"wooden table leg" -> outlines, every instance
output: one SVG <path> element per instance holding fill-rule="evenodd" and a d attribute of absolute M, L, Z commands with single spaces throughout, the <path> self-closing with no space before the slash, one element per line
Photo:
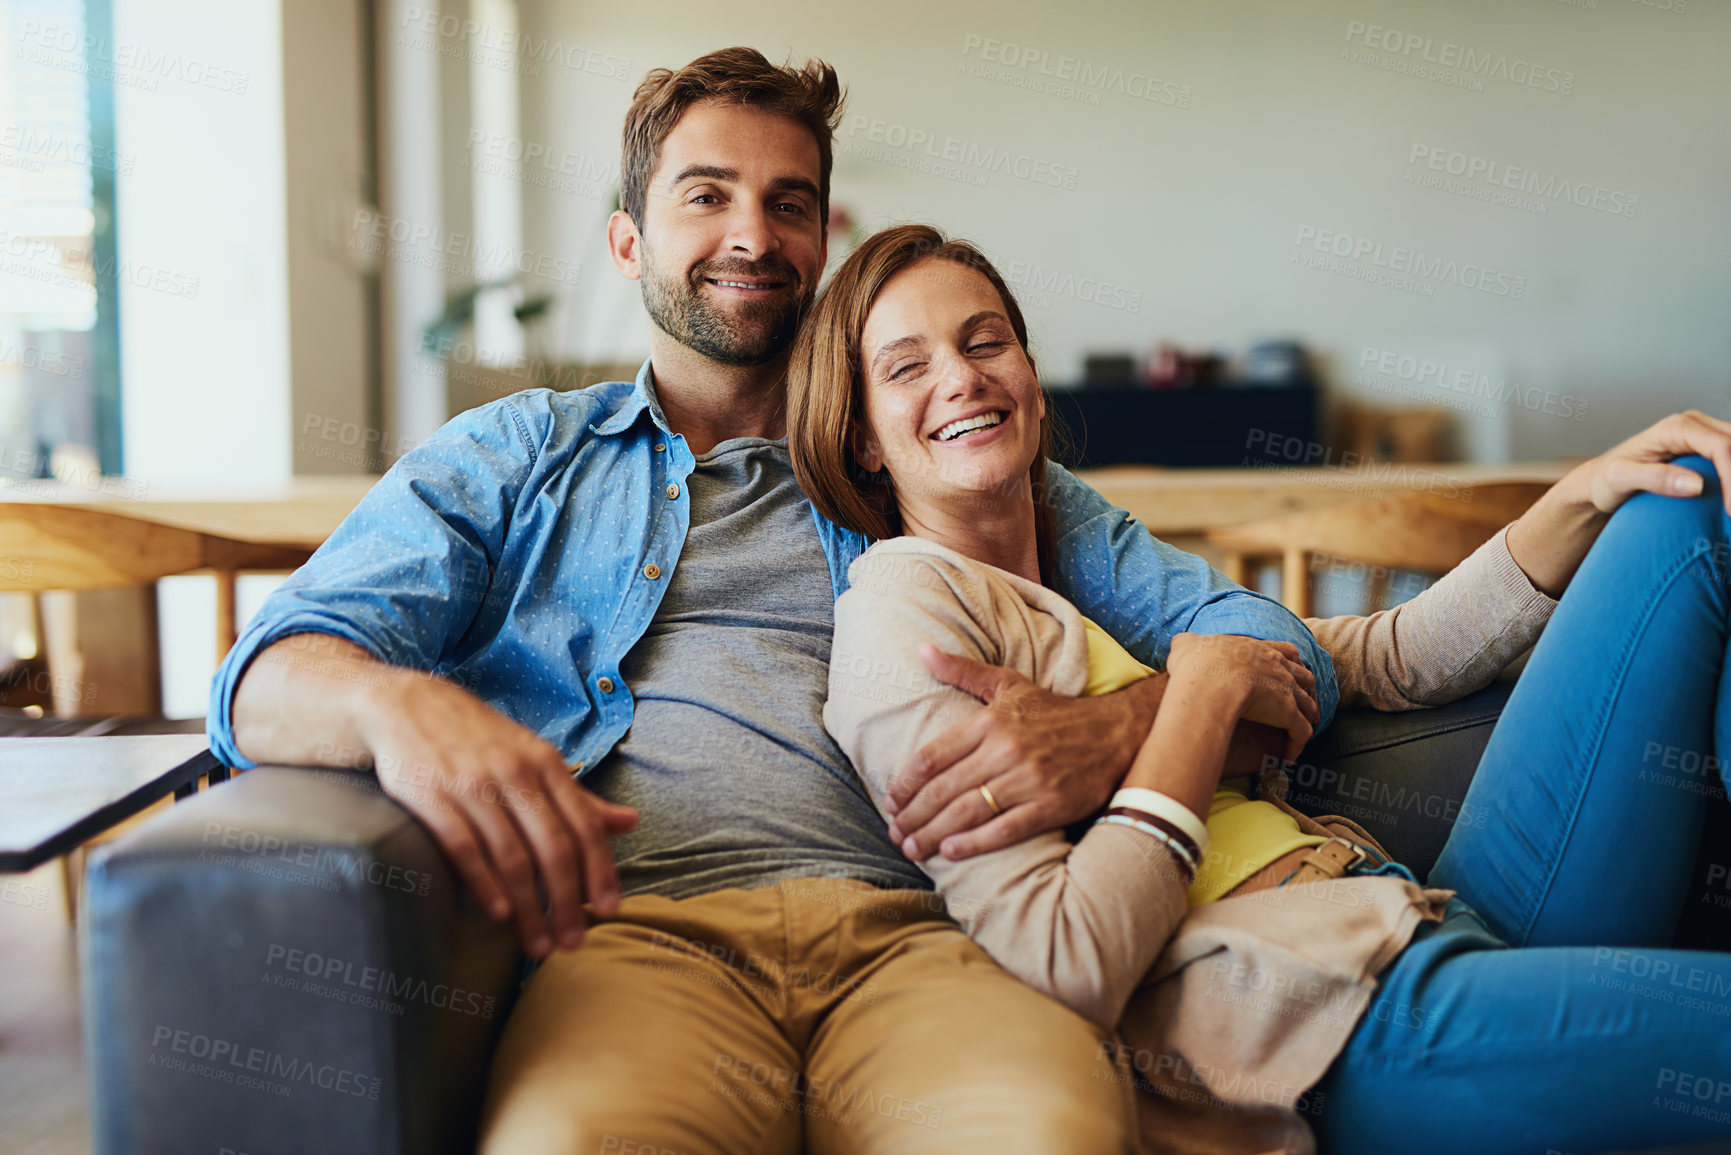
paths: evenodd
<path fill-rule="evenodd" d="M 1282 603 L 1298 617 L 1313 617 L 1313 595 L 1310 583 L 1309 562 L 1309 550 L 1290 548 L 1283 553 L 1282 594 Z"/>
<path fill-rule="evenodd" d="M 1387 597 L 1390 583 L 1390 571 L 1387 566 L 1372 566 L 1367 585 L 1365 615 L 1373 614 L 1382 608 L 1382 604 Z"/>
<path fill-rule="evenodd" d="M 45 591 L 41 596 L 44 635 L 39 649 L 46 655 L 52 680 L 55 715 L 64 717 L 129 714 L 154 715 L 161 713 L 160 653 L 156 593 L 154 586 L 74 591 Z"/>
<path fill-rule="evenodd" d="M 226 657 L 236 641 L 236 571 L 232 569 L 218 569 L 215 574 L 217 585 L 217 659 L 219 663 Z"/>
<path fill-rule="evenodd" d="M 77 912 L 79 892 L 85 861 L 84 847 L 79 845 L 60 857 L 61 872 L 63 884 L 64 907 L 68 924 L 75 925 Z"/>
<path fill-rule="evenodd" d="M 1247 586 L 1246 578 L 1247 574 L 1246 558 L 1243 553 L 1233 550 L 1228 550 L 1225 555 L 1223 566 L 1223 573 L 1228 579 L 1241 586 Z"/>

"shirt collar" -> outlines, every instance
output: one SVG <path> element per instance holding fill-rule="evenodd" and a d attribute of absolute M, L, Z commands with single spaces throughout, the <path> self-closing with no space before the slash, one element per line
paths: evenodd
<path fill-rule="evenodd" d="M 632 391 L 622 405 L 605 421 L 591 427 L 595 433 L 601 435 L 611 435 L 626 431 L 634 424 L 640 414 L 647 410 L 656 425 L 671 436 L 671 431 L 655 393 L 651 361 L 646 359 L 638 371 Z"/>

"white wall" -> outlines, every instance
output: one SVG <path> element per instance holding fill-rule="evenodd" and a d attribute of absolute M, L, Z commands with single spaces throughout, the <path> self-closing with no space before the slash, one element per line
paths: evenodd
<path fill-rule="evenodd" d="M 122 433 L 126 470 L 133 477 L 156 482 L 270 483 L 287 479 L 291 469 L 290 373 L 281 18 L 276 2 L 232 4 L 217 0 L 115 0 L 114 59 L 158 62 L 118 69 L 115 90 L 117 149 L 136 158 L 133 169 L 116 180 L 120 279 Z"/>
<path fill-rule="evenodd" d="M 116 0 L 114 45 L 117 151 L 136 160 L 117 180 L 123 439 L 127 474 L 148 486 L 188 484 L 243 488 L 287 482 L 294 474 L 366 472 L 365 425 L 366 322 L 363 281 L 370 262 L 356 247 L 353 227 L 364 187 L 365 163 L 359 0 L 225 4 L 214 0 Z M 202 716 L 215 663 L 215 588 L 208 576 L 163 581 L 158 598 L 165 712 L 174 717 Z M 241 622 L 278 578 L 258 575 L 242 580 Z"/>
<path fill-rule="evenodd" d="M 376 6 L 380 113 L 380 224 L 370 242 L 381 272 L 386 432 L 383 441 L 385 464 L 435 431 L 448 417 L 443 362 L 422 350 L 421 330 L 443 312 L 451 262 L 444 254 L 445 243 L 468 216 L 467 178 L 453 167 L 456 158 L 441 146 L 441 134 L 447 127 L 460 135 L 468 117 L 465 63 L 438 52 L 437 30 L 441 14 L 458 16 L 467 5 L 424 0 L 379 0 Z"/>
<path fill-rule="evenodd" d="M 1298 335 L 1323 355 L 1337 390 L 1471 406 L 1466 439 L 1485 457 L 1591 452 L 1669 410 L 1695 404 L 1731 416 L 1731 228 L 1722 191 L 1731 185 L 1731 122 L 1722 46 L 1731 40 L 1731 5 L 1694 0 L 1472 0 L 1466 3 L 1098 0 L 1038 6 L 886 0 L 863 6 L 520 0 L 535 75 L 522 73 L 523 138 L 554 159 L 524 183 L 526 248 L 585 265 L 548 328 L 556 354 L 577 359 L 630 358 L 647 346 L 635 290 L 608 266 L 599 236 L 612 187 L 580 176 L 617 161 L 621 117 L 643 72 L 737 42 L 757 46 L 772 58 L 821 56 L 837 66 L 850 91 L 850 119 L 839 134 L 833 193 L 868 228 L 922 219 L 976 240 L 1019 281 L 1048 380 L 1077 379 L 1085 350 L 1143 350 L 1159 339 L 1235 350 L 1260 337 Z M 1632 217 L 1542 198 L 1544 213 L 1409 182 L 1434 173 L 1411 160 L 1419 146 L 1491 161 L 1600 192 L 1605 207 L 1636 199 Z M 1370 254 L 1336 272 L 1294 262 L 1330 259 L 1316 243 L 1415 249 L 1457 279 L 1418 278 L 1415 287 L 1359 280 L 1381 271 Z M 1005 150 L 1073 190 L 961 162 L 934 174 L 897 165 L 936 159 Z M 1107 88 L 1056 93 L 1029 88 L 1068 57 L 1108 73 Z M 1491 62 L 1467 87 L 1410 74 L 1411 67 L 1468 51 Z M 1366 47 L 1363 25 L 1397 30 L 1396 50 Z M 1391 374 L 1359 371 L 1369 349 L 1396 354 Z M 1016 44 L 1017 67 L 984 59 L 990 42 Z M 1436 364 L 1421 380 L 1400 377 L 1402 355 Z M 1461 285 L 1491 268 L 1491 294 Z M 447 127 L 447 148 L 468 149 L 461 131 Z M 909 148 L 914 132 L 937 143 Z"/>
<path fill-rule="evenodd" d="M 285 177 L 284 197 L 290 342 L 292 467 L 295 475 L 367 473 L 366 436 L 358 453 L 340 433 L 334 442 L 321 435 L 331 424 L 367 428 L 367 274 L 377 261 L 359 252 L 352 226 L 358 214 L 370 208 L 365 196 L 369 161 L 367 154 L 361 0 L 284 3 L 281 10 Z"/>

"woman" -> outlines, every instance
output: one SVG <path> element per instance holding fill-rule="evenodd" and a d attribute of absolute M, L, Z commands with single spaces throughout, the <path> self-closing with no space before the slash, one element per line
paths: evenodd
<path fill-rule="evenodd" d="M 1285 728 L 1297 748 L 1315 717 L 1312 682 L 1289 645 L 1181 634 L 1171 640 L 1165 698 L 1110 814 L 1072 845 L 1056 832 L 975 859 L 923 861 L 959 922 L 1009 970 L 1099 1023 L 1117 1023 L 1138 1077 L 1143 1142 L 1150 1151 L 1308 1151 L 1312 1124 L 1333 1151 L 1534 1151 L 1685 1142 L 1731 1134 L 1731 956 L 1664 950 L 1693 858 L 1705 797 L 1641 774 L 1642 751 L 1713 751 L 1715 724 L 1731 725 L 1731 683 L 1720 689 L 1731 608 L 1722 560 L 1731 550 L 1715 477 L 1704 459 L 1665 465 L 1664 458 L 1701 450 L 1731 468 L 1731 426 L 1694 415 L 1673 419 L 1573 474 L 1519 522 L 1401 612 L 1313 623 L 1338 663 L 1342 698 L 1398 707 L 1446 700 L 1480 686 L 1540 631 L 1565 583 L 1572 588 L 1505 710 L 1467 800 L 1487 821 L 1454 831 L 1426 890 L 1343 826 L 1315 829 L 1270 797 L 1216 788 L 1234 725 L 1244 718 Z M 920 644 L 1013 668 L 1054 693 L 1102 692 L 1149 672 L 1047 586 L 1056 548 L 1036 493 L 1044 465 L 1045 411 L 1014 296 L 983 256 L 924 227 L 880 232 L 849 257 L 815 306 L 789 366 L 789 441 L 801 480 L 820 513 L 879 542 L 849 571 L 853 586 L 838 602 L 828 724 L 878 802 L 909 755 L 978 703 L 917 673 Z M 1570 582 L 1606 512 L 1635 489 L 1701 493 L 1694 501 L 1630 501 Z M 1650 980 L 1676 976 L 1683 994 Z"/>

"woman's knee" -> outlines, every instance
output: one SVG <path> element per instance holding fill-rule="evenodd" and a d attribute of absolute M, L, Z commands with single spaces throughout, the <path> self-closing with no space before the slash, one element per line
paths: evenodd
<path fill-rule="evenodd" d="M 1692 497 L 1680 497 L 1644 492 L 1632 495 L 1614 513 L 1604 534 L 1624 549 L 1632 544 L 1627 538 L 1668 540 L 1716 551 L 1721 568 L 1731 568 L 1731 521 L 1726 515 L 1720 480 L 1712 462 L 1704 457 L 1691 455 L 1675 459 L 1674 463 L 1701 474 L 1704 480 L 1702 492 Z"/>

